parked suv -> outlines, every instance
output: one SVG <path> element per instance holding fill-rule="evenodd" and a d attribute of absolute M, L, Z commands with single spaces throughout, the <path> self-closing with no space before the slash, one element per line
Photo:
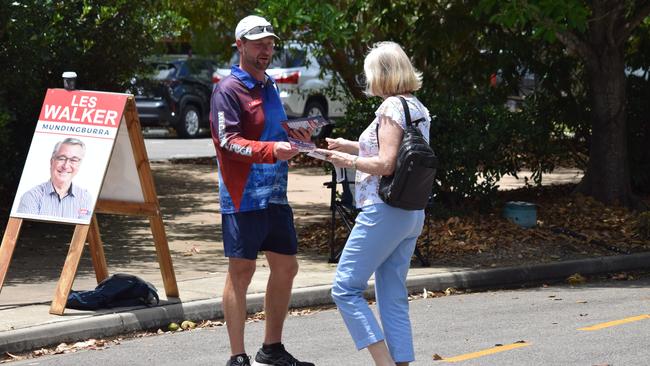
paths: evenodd
<path fill-rule="evenodd" d="M 283 48 L 275 50 L 273 59 L 266 72 L 276 81 L 280 91 L 280 96 L 287 114 L 291 118 L 306 116 L 321 115 L 329 119 L 343 117 L 345 113 L 345 106 L 343 102 L 334 98 L 329 91 L 332 74 L 328 72 L 321 73 L 321 68 L 317 58 L 312 54 L 312 48 L 296 43 L 287 43 Z M 230 73 L 230 68 L 220 68 L 215 71 L 213 78 L 215 84 Z M 332 125 L 328 128 L 320 129 L 314 133 L 314 138 L 322 138 L 330 134 Z M 239 65 L 239 53 L 235 47 L 229 65 Z"/>
<path fill-rule="evenodd" d="M 134 95 L 141 124 L 145 127 L 171 127 L 175 129 L 179 137 L 189 138 L 198 137 L 200 128 L 209 126 L 210 99 L 212 88 L 212 76 L 218 65 L 212 60 L 193 57 L 172 57 L 165 59 L 157 59 L 150 62 L 152 69 L 151 74 L 132 78 L 131 86 L 127 92 Z"/>

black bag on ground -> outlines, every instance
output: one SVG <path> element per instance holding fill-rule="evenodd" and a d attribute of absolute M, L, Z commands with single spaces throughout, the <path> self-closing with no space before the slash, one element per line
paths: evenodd
<path fill-rule="evenodd" d="M 68 297 L 66 305 L 67 308 L 82 310 L 93 310 L 118 307 L 137 306 L 143 305 L 150 306 L 160 303 L 156 288 L 151 284 L 133 275 L 117 273 L 107 278 L 98 284 L 95 290 L 83 291 L 71 291 Z"/>
<path fill-rule="evenodd" d="M 379 184 L 379 196 L 388 205 L 408 210 L 417 210 L 426 208 L 432 190 L 438 164 L 438 159 L 416 125 L 425 118 L 412 122 L 409 109 L 404 98 L 398 95 L 403 106 L 405 115 L 406 125 L 404 132 L 403 139 L 398 151 L 395 172 L 390 176 L 381 176 Z"/>

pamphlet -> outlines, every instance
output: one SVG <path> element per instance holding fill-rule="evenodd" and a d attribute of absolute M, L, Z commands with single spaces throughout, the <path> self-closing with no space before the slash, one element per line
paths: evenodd
<path fill-rule="evenodd" d="M 308 152 L 307 155 L 308 156 L 318 159 L 328 161 L 328 156 L 319 152 L 315 150 Z"/>
<path fill-rule="evenodd" d="M 314 116 L 302 117 L 288 120 L 281 122 L 284 127 L 285 125 L 287 129 L 298 129 L 303 128 L 308 129 L 313 125 L 314 128 L 318 128 L 327 125 L 331 124 L 331 122 L 327 120 L 322 116 L 318 115 L 319 116 Z"/>
<path fill-rule="evenodd" d="M 317 148 L 315 144 L 313 142 L 309 141 L 309 142 L 289 137 L 289 143 L 290 143 L 292 147 L 296 148 L 301 152 L 309 152 L 314 150 Z"/>

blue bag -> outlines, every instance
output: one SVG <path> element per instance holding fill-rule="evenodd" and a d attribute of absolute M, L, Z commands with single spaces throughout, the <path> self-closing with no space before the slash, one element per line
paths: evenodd
<path fill-rule="evenodd" d="M 156 288 L 151 284 L 135 276 L 127 274 L 117 273 L 100 282 L 94 290 L 84 291 L 71 291 L 67 300 L 66 307 L 71 309 L 86 310 L 93 310 L 118 307 L 139 306 L 143 305 L 148 306 L 159 304 L 159 298 Z"/>

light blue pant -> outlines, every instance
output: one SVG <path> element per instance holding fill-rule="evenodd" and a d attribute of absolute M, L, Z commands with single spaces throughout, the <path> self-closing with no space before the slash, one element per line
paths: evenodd
<path fill-rule="evenodd" d="M 421 233 L 424 221 L 424 210 L 407 211 L 381 203 L 364 207 L 357 217 L 355 225 L 348 239 L 339 261 L 332 290 L 332 296 L 356 345 L 359 350 L 384 339 L 395 362 L 410 362 L 414 360 L 414 354 L 411 327 L 409 315 L 408 293 L 405 285 L 407 274 L 415 247 L 417 238 Z M 363 294 L 373 273 L 375 274 L 375 292 L 384 335 Z"/>

